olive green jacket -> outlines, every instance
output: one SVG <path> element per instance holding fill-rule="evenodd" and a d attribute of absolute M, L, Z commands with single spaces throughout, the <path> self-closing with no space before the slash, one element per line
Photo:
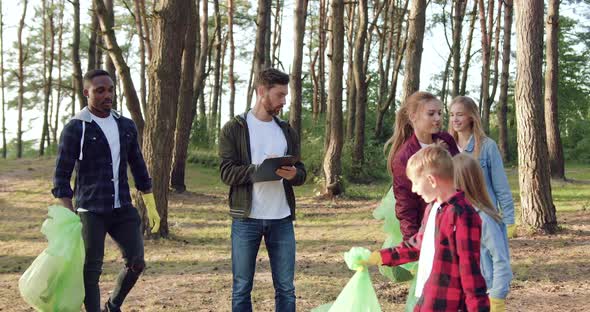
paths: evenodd
<path fill-rule="evenodd" d="M 256 169 L 256 165 L 251 163 L 251 157 L 249 133 L 246 118 L 247 112 L 234 117 L 224 125 L 221 131 L 219 139 L 220 175 L 223 182 L 230 186 L 229 195 L 229 199 L 230 215 L 234 218 L 247 218 L 251 213 L 253 186 L 252 175 Z M 299 160 L 295 165 L 297 172 L 295 178 L 289 181 L 285 179 L 282 180 L 288 204 L 290 208 L 292 218 L 295 219 L 295 207 L 296 209 L 295 197 L 292 186 L 298 186 L 303 184 L 306 179 L 306 171 L 303 163 Z M 300 158 L 300 149 L 298 136 L 295 131 L 287 122 L 274 117 L 274 121 L 279 125 L 285 136 L 287 143 L 287 154 Z"/>

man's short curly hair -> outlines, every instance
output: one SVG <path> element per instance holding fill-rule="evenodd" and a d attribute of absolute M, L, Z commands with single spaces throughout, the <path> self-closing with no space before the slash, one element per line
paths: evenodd
<path fill-rule="evenodd" d="M 267 88 L 271 88 L 275 85 L 289 85 L 289 75 L 277 69 L 273 68 L 267 68 L 260 71 L 256 83 L 256 87 L 263 86 Z"/>

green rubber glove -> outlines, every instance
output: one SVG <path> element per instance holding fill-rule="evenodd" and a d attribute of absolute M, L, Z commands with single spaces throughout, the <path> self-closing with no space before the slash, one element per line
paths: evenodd
<path fill-rule="evenodd" d="M 144 203 L 146 207 L 147 214 L 150 228 L 151 228 L 151 233 L 155 233 L 158 232 L 160 225 L 160 217 L 156 209 L 155 199 L 154 198 L 153 193 L 143 193 L 142 196 Z"/>
<path fill-rule="evenodd" d="M 504 312 L 506 311 L 505 304 L 505 299 L 501 299 L 497 298 L 489 297 L 490 303 L 490 312 Z"/>
<path fill-rule="evenodd" d="M 375 266 L 382 265 L 382 260 L 381 255 L 379 250 L 372 252 L 370 256 L 366 261 L 362 261 L 363 263 L 364 264 L 368 266 Z"/>

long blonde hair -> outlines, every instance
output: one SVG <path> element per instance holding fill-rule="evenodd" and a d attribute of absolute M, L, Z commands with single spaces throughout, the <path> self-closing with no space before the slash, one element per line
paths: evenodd
<path fill-rule="evenodd" d="M 391 144 L 388 155 L 387 162 L 387 167 L 389 172 L 392 173 L 391 164 L 395 155 L 405 141 L 413 134 L 414 130 L 409 116 L 419 111 L 424 104 L 432 100 L 439 101 L 433 94 L 421 91 L 417 91 L 406 98 L 406 99 L 396 114 L 393 134 L 385 144 L 384 149 L 384 153 L 387 149 L 387 147 Z"/>
<path fill-rule="evenodd" d="M 491 217 L 497 222 L 501 222 L 501 217 L 492 202 L 486 188 L 486 184 L 483 175 L 482 170 L 477 160 L 465 153 L 461 153 L 453 156 L 454 178 L 456 187 L 464 192 L 466 197 L 471 203 Z"/>
<path fill-rule="evenodd" d="M 464 96 L 456 96 L 452 101 L 450 107 L 456 104 L 462 104 L 466 112 L 471 119 L 471 125 L 472 133 L 474 140 L 474 149 L 473 153 L 475 159 L 479 158 L 480 153 L 482 144 L 486 137 L 487 137 L 483 129 L 482 123 L 479 112 L 478 107 L 474 100 L 470 97 Z M 453 129 L 452 125 L 452 121 L 449 117 L 448 133 L 452 135 L 456 142 L 458 142 L 458 132 Z"/>

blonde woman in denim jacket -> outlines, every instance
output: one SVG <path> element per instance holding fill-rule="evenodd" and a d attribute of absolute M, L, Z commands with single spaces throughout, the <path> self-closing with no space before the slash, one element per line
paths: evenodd
<path fill-rule="evenodd" d="M 480 164 L 486 184 L 487 190 L 492 203 L 501 213 L 503 221 L 507 227 L 507 234 L 508 238 L 513 238 L 515 230 L 514 203 L 507 177 L 505 173 L 502 158 L 496 143 L 484 133 L 477 105 L 470 97 L 460 96 L 453 99 L 450 108 L 449 132 L 454 138 L 461 152 L 471 154 Z"/>
<path fill-rule="evenodd" d="M 480 256 L 480 266 L 482 274 L 485 280 L 490 301 L 491 312 L 505 312 L 505 300 L 508 294 L 513 275 L 510 264 L 510 257 L 508 243 L 506 236 L 506 227 L 497 211 L 493 205 L 484 186 L 484 178 L 478 161 L 466 153 L 462 153 L 453 157 L 454 177 L 456 187 L 464 192 L 465 196 L 478 213 L 482 221 Z"/>

